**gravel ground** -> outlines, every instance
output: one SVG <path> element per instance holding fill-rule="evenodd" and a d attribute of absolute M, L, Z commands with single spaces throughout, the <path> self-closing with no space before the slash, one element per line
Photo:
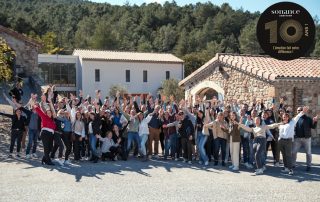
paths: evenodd
<path fill-rule="evenodd" d="M 275 168 L 269 162 L 265 175 L 255 176 L 252 170 L 247 170 L 242 167 L 239 173 L 235 173 L 226 168 L 209 166 L 205 167 L 196 164 L 188 165 L 181 162 L 154 160 L 147 162 L 142 162 L 132 157 L 129 161 L 101 162 L 94 164 L 85 161 L 71 166 L 62 167 L 58 166 L 50 167 L 41 165 L 39 160 L 13 159 L 6 159 L 2 156 L 0 164 L 0 201 L 75 201 L 190 201 L 315 201 L 320 201 L 320 149 L 316 148 L 313 157 L 314 166 L 311 172 L 306 174 L 304 165 L 305 155 L 299 154 L 299 165 L 295 170 L 294 176 L 280 173 L 280 168 Z"/>

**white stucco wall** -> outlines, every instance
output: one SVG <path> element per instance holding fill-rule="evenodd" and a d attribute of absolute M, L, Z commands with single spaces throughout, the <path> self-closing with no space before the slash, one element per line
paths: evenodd
<path fill-rule="evenodd" d="M 81 60 L 82 84 L 82 88 L 85 95 L 90 94 L 88 95 L 94 96 L 95 89 L 100 89 L 102 92 L 102 96 L 108 95 L 110 86 L 116 84 L 121 84 L 127 87 L 129 93 L 148 93 L 150 92 L 155 95 L 162 82 L 166 77 L 166 71 L 170 71 L 170 78 L 181 80 L 183 76 L 183 64 L 175 63 L 172 64 L 164 63 L 131 62 L 121 61 L 122 62 L 112 61 L 105 61 Z M 95 69 L 100 69 L 100 82 L 95 82 Z M 147 70 L 148 80 L 145 84 L 143 81 L 143 70 Z M 130 70 L 130 82 L 126 82 L 126 70 Z"/>

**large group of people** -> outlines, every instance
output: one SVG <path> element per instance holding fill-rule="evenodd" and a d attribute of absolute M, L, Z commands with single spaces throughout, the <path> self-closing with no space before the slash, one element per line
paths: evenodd
<path fill-rule="evenodd" d="M 37 146 L 40 139 L 43 145 L 43 151 L 42 164 L 51 165 L 66 165 L 86 160 L 96 163 L 108 160 L 113 161 L 137 158 L 144 162 L 152 158 L 177 161 L 181 160 L 191 165 L 197 161 L 205 166 L 218 165 L 227 166 L 231 158 L 230 170 L 238 171 L 242 161 L 245 169 L 251 169 L 256 168 L 255 173 L 259 175 L 265 173 L 267 156 L 270 145 L 272 151 L 274 166 L 280 167 L 280 152 L 284 163 L 282 171 L 292 175 L 296 164 L 297 153 L 302 146 L 306 149 L 307 159 L 307 171 L 311 170 L 311 129 L 315 129 L 319 116 L 313 117 L 308 116 L 309 110 L 308 106 L 298 107 L 296 114 L 285 103 L 285 98 L 280 98 L 279 108 L 274 104 L 268 108 L 264 105 L 263 100 L 246 103 L 239 103 L 235 100 L 224 105 L 215 97 L 210 100 L 205 100 L 197 97 L 193 104 L 190 99 L 177 101 L 172 95 L 169 100 L 163 100 L 150 94 L 146 96 L 123 96 L 118 91 L 114 98 L 101 98 L 101 91 L 97 90 L 94 97 L 83 97 L 81 90 L 76 97 L 72 94 L 64 96 L 58 94 L 54 86 L 48 86 L 39 97 L 35 94 L 31 94 L 28 104 L 23 105 L 21 99 L 24 93 L 19 86 L 10 91 L 9 96 L 2 94 L 14 109 L 13 115 L 0 112 L 1 116 L 6 116 L 12 119 L 11 140 L 9 151 L 9 157 L 13 157 L 14 146 L 17 145 L 16 157 L 21 159 L 21 144 L 24 140 L 24 133 L 29 138 L 25 152 L 27 159 L 37 159 Z M 159 144 L 161 146 L 162 156 L 159 150 Z M 71 155 L 73 162 L 69 160 Z"/>

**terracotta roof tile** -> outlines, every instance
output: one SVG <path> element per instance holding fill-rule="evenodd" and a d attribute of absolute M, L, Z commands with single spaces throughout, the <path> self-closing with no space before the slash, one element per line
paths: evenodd
<path fill-rule="evenodd" d="M 226 65 L 229 67 L 242 70 L 264 78 L 271 81 L 278 79 L 288 78 L 293 79 L 320 79 L 320 58 L 301 58 L 293 60 L 287 61 L 283 61 L 272 58 L 268 56 L 254 55 L 242 55 L 236 54 L 218 53 L 215 58 L 215 60 L 211 59 L 209 64 L 208 62 L 201 67 L 193 73 L 180 82 L 179 84 L 182 85 L 189 80 L 196 74 L 198 74 L 207 68 L 209 68 L 209 65 L 214 62 L 220 63 L 220 65 Z"/>

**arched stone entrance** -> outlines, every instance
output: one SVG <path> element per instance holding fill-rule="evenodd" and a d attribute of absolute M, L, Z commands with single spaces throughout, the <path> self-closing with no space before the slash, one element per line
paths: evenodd
<path fill-rule="evenodd" d="M 202 97 L 206 96 L 206 100 L 210 100 L 211 99 L 215 96 L 219 99 L 217 100 L 223 101 L 224 97 L 224 90 L 217 84 L 213 81 L 209 81 L 207 80 L 202 82 L 201 82 L 192 87 L 189 92 L 189 95 L 190 97 L 191 95 L 193 103 L 195 101 L 196 95 L 200 95 L 198 96 Z"/>

